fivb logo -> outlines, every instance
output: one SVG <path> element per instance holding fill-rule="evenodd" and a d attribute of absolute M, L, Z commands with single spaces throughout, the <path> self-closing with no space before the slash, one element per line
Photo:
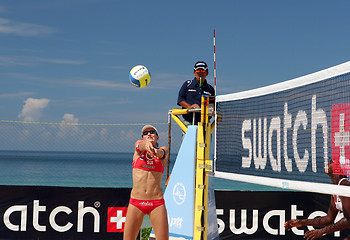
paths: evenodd
<path fill-rule="evenodd" d="M 180 205 L 184 203 L 186 198 L 186 189 L 183 183 L 179 182 L 177 183 L 176 183 L 173 189 L 173 198 L 174 202 L 178 205 Z"/>
<path fill-rule="evenodd" d="M 340 174 L 348 175 L 348 171 L 350 170 L 350 103 L 340 103 L 332 106 L 332 139 L 332 156 L 333 168 L 335 173 Z"/>

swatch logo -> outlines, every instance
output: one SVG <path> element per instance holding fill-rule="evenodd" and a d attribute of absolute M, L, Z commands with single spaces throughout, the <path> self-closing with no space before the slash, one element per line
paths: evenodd
<path fill-rule="evenodd" d="M 125 223 L 126 219 L 127 207 L 108 207 L 108 211 L 107 228 L 107 232 L 124 232 Z"/>

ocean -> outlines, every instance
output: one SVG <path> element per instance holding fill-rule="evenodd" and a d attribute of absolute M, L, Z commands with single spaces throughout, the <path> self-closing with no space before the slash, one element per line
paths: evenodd
<path fill-rule="evenodd" d="M 39 186 L 88 187 L 115 188 L 113 187 L 132 188 L 132 157 L 133 153 L 92 152 L 72 152 L 18 151 L 0 151 L 0 167 L 1 171 L 0 178 L 0 185 Z M 213 180 L 215 190 L 238 190 L 261 191 L 266 191 L 281 190 L 275 188 L 215 178 Z M 171 154 L 169 168 L 171 173 L 172 168 L 176 159 L 176 154 Z M 162 186 L 165 186 L 166 178 L 166 171 L 164 174 Z"/>

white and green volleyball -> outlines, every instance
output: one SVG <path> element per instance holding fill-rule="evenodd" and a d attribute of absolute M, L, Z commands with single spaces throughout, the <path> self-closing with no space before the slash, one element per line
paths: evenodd
<path fill-rule="evenodd" d="M 130 72 L 129 77 L 130 80 L 133 85 L 140 88 L 144 87 L 148 85 L 151 79 L 151 77 L 150 73 L 146 67 L 142 65 L 138 65 L 134 67 L 133 67 Z"/>

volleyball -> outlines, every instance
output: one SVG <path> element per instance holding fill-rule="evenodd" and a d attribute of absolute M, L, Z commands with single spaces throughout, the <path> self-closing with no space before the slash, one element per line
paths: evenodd
<path fill-rule="evenodd" d="M 131 69 L 129 76 L 129 78 L 132 84 L 136 87 L 142 88 L 148 85 L 151 79 L 151 76 L 149 71 L 145 66 L 141 65 L 137 65 Z"/>

